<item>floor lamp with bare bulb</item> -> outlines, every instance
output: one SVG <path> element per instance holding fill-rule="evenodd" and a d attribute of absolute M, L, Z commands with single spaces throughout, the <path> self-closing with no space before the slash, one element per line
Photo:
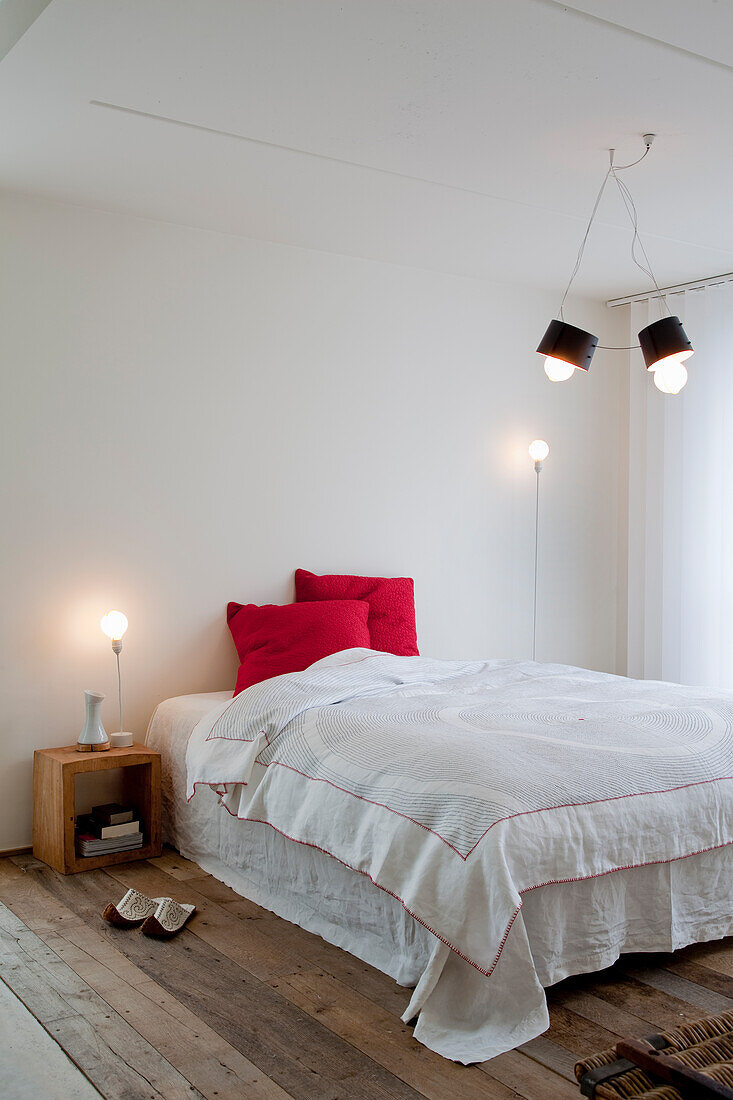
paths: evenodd
<path fill-rule="evenodd" d="M 538 560 L 539 536 L 540 474 L 543 468 L 543 462 L 548 457 L 550 449 L 546 441 L 537 438 L 530 445 L 528 449 L 529 456 L 533 460 L 536 477 L 535 528 L 534 582 L 533 609 L 532 660 L 536 660 L 537 595 L 538 589 Z"/>

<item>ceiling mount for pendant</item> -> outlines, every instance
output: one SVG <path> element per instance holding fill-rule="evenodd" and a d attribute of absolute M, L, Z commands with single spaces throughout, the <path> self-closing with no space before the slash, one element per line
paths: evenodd
<path fill-rule="evenodd" d="M 632 225 L 633 231 L 631 250 L 632 260 L 652 281 L 668 313 L 669 308 L 651 268 L 650 262 L 638 232 L 638 222 L 636 210 L 630 191 L 617 174 L 640 163 L 648 155 L 656 136 L 653 132 L 643 134 L 645 151 L 637 160 L 625 165 L 614 165 L 615 148 L 609 148 L 609 166 L 600 188 L 578 252 L 575 264 L 560 304 L 557 317 L 552 320 L 536 351 L 545 356 L 544 370 L 550 381 L 563 381 L 569 379 L 577 369 L 588 371 L 598 340 L 594 335 L 567 323 L 564 318 L 563 308 L 571 286 L 579 269 L 590 231 L 608 180 L 611 175 L 617 185 Z M 694 353 L 679 317 L 670 315 L 643 328 L 638 335 L 647 370 L 653 373 L 656 387 L 666 393 L 678 393 L 687 381 L 687 370 L 682 363 Z M 636 254 L 637 243 L 646 263 L 641 263 Z M 604 350 L 632 350 L 610 348 Z"/>

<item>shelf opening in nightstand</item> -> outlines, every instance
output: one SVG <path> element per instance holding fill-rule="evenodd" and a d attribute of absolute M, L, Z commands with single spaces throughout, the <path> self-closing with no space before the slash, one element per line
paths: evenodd
<path fill-rule="evenodd" d="M 119 803 L 122 807 L 134 809 L 134 819 L 139 821 L 143 848 L 149 845 L 151 812 L 150 799 L 150 763 L 143 763 L 107 768 L 102 771 L 78 773 L 74 776 L 74 812 L 75 824 L 80 815 L 91 813 L 94 807 L 111 803 Z M 80 861 L 95 857 L 82 855 L 77 848 L 76 856 Z M 129 859 L 135 859 L 138 849 L 130 849 Z"/>

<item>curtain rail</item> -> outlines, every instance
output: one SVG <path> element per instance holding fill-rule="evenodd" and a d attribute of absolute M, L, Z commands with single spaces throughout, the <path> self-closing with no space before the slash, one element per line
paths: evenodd
<path fill-rule="evenodd" d="M 606 301 L 607 307 L 612 308 L 633 303 L 646 301 L 665 296 L 667 294 L 679 293 L 688 290 L 700 289 L 733 281 L 733 272 L 661 288 L 661 293 L 654 291 L 626 296 Z"/>

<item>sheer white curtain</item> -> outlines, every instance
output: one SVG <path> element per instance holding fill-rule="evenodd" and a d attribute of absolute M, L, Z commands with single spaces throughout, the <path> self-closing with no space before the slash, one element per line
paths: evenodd
<path fill-rule="evenodd" d="M 680 316 L 696 353 L 688 361 L 689 383 L 678 396 L 662 395 L 644 370 L 640 352 L 632 352 L 630 368 L 629 567 L 628 670 L 631 676 L 733 688 L 733 283 L 667 296 L 671 312 Z M 660 301 L 631 305 L 631 344 L 641 328 L 664 314 Z"/>

